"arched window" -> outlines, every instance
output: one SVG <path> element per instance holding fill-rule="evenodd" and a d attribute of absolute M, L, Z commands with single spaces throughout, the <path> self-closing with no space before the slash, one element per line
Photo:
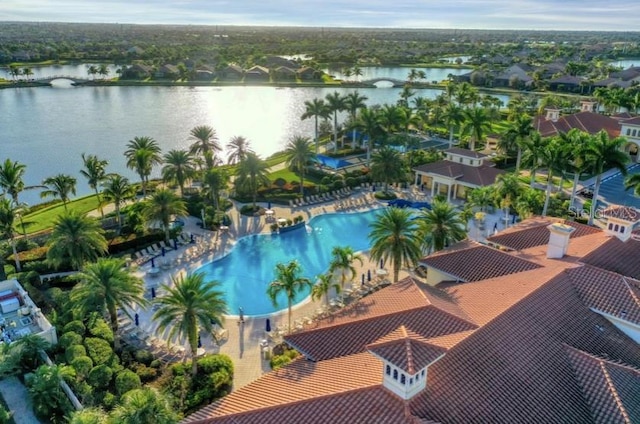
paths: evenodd
<path fill-rule="evenodd" d="M 401 374 L 400 381 L 400 383 L 404 385 L 405 383 L 406 385 L 406 378 L 404 374 Z"/>
<path fill-rule="evenodd" d="M 418 382 L 420 378 L 420 374 L 418 373 L 415 378 L 416 380 L 416 382 Z"/>
<path fill-rule="evenodd" d="M 394 380 L 398 380 L 398 371 L 395 369 L 394 368 L 393 374 L 393 378 Z"/>
<path fill-rule="evenodd" d="M 386 375 L 390 375 L 391 373 L 391 369 L 389 365 L 386 365 Z"/>
<path fill-rule="evenodd" d="M 409 380 L 409 384 L 412 385 L 413 385 L 413 378 L 410 378 Z"/>
<path fill-rule="evenodd" d="M 629 128 L 627 128 L 626 134 L 628 137 L 631 133 L 631 129 Z"/>
<path fill-rule="evenodd" d="M 617 231 L 619 230 L 619 226 L 617 223 L 614 228 L 614 231 L 618 232 Z"/>
<path fill-rule="evenodd" d="M 611 230 L 613 229 L 613 223 L 609 223 L 608 225 L 608 229 Z"/>
<path fill-rule="evenodd" d="M 635 128 L 632 132 L 632 137 L 636 137 L 637 133 L 637 131 Z"/>
<path fill-rule="evenodd" d="M 425 374 L 425 370 L 423 369 L 421 373 L 421 374 L 424 378 Z"/>
<path fill-rule="evenodd" d="M 620 226 L 620 233 L 624 233 L 625 231 L 625 226 Z"/>

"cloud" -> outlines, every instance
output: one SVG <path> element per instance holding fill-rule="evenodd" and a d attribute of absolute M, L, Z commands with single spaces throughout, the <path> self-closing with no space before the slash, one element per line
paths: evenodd
<path fill-rule="evenodd" d="M 612 0 L 605 5 L 599 0 L 452 0 L 444 2 L 440 0 L 310 0 L 304 1 L 264 0 L 103 0 L 99 2 L 91 2 L 84 0 L 2 0 L 0 4 L 0 20 L 87 22 L 108 22 L 164 24 L 257 25 L 337 26 L 436 28 L 559 29 L 578 30 L 637 30 L 636 17 L 640 15 L 640 2 L 625 0 Z"/>

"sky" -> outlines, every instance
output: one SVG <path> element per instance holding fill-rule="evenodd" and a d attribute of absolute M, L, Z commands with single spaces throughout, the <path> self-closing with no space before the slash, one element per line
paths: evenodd
<path fill-rule="evenodd" d="M 0 0 L 0 21 L 41 21 L 158 24 L 297 26 L 336 27 L 452 28 L 477 29 L 599 30 L 639 31 L 640 0 L 403 0 L 99 0 Z"/>

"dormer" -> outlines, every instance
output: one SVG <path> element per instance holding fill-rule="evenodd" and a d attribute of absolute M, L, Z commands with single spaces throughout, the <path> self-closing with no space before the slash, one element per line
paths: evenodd
<path fill-rule="evenodd" d="M 596 102 L 588 100 L 583 100 L 580 102 L 581 106 L 581 112 L 594 112 L 595 108 Z"/>
<path fill-rule="evenodd" d="M 428 368 L 434 363 L 445 355 L 447 349 L 425 342 L 422 337 L 401 326 L 391 334 L 368 346 L 368 351 L 378 358 L 383 361 L 383 386 L 406 401 L 423 391 L 426 387 Z"/>
<path fill-rule="evenodd" d="M 566 253 L 568 248 L 570 236 L 576 230 L 572 226 L 560 223 L 555 223 L 548 226 L 550 233 L 547 251 L 547 258 L 558 259 L 563 257 Z"/>
<path fill-rule="evenodd" d="M 487 155 L 474 151 L 466 149 L 458 148 L 453 148 L 445 150 L 445 159 L 451 162 L 457 163 L 470 166 L 478 167 L 482 166 L 485 159 Z"/>
<path fill-rule="evenodd" d="M 640 221 L 640 211 L 631 207 L 613 206 L 604 210 L 601 215 L 606 221 L 606 225 L 605 230 L 607 234 L 614 236 L 623 241 L 625 241 L 632 237 L 632 233 Z"/>
<path fill-rule="evenodd" d="M 636 117 L 634 118 L 625 120 L 620 122 L 621 128 L 620 135 L 626 137 L 627 139 L 631 139 L 640 140 L 640 117 Z"/>
<path fill-rule="evenodd" d="M 553 122 L 557 122 L 559 120 L 560 114 L 560 109 L 552 108 L 547 108 L 545 109 L 546 113 L 545 119 Z"/>

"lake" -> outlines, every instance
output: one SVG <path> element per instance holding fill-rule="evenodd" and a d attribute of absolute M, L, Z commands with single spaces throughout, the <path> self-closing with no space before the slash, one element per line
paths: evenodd
<path fill-rule="evenodd" d="M 257 153 L 266 157 L 281 149 L 293 135 L 301 135 L 313 138 L 313 119 L 301 121 L 305 101 L 324 97 L 335 90 L 344 95 L 355 90 L 328 88 L 223 87 L 73 87 L 59 79 L 54 87 L 0 89 L 0 161 L 8 157 L 27 165 L 25 180 L 26 185 L 38 185 L 45 178 L 58 173 L 69 173 L 78 179 L 77 194 L 82 195 L 92 192 L 79 174 L 82 167 L 81 153 L 92 153 L 109 160 L 108 171 L 120 173 L 135 181 L 139 180 L 134 172 L 126 168 L 123 154 L 127 141 L 137 136 L 150 136 L 156 139 L 164 152 L 173 149 L 184 149 L 192 142 L 188 140 L 189 130 L 198 125 L 209 125 L 215 128 L 222 145 L 226 145 L 233 136 L 241 135 L 248 139 Z M 367 105 L 394 103 L 399 99 L 400 88 L 369 88 L 357 90 L 368 98 Z M 66 65 L 60 69 L 50 69 L 54 75 L 86 72 L 86 65 Z M 21 200 L 33 205 L 40 201 L 39 192 L 34 190 L 21 194 Z M 441 91 L 433 89 L 416 89 L 416 96 L 435 98 Z M 498 96 L 507 104 L 508 96 Z M 153 176 L 158 176 L 161 169 L 157 168 Z"/>

